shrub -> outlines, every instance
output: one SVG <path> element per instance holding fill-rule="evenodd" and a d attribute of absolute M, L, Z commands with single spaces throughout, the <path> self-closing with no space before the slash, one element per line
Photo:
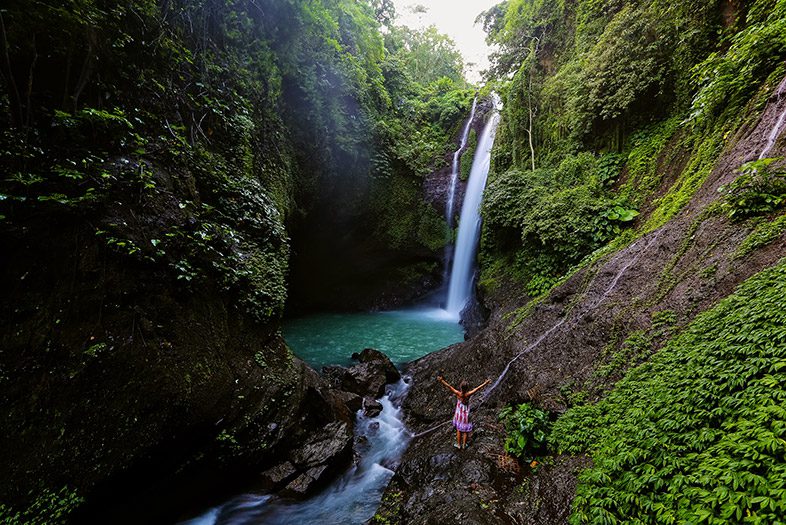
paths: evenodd
<path fill-rule="evenodd" d="M 543 410 L 526 403 L 515 406 L 511 405 L 502 409 L 499 414 L 499 420 L 503 422 L 507 436 L 504 447 L 507 453 L 520 459 L 529 461 L 539 454 L 545 453 L 547 438 L 550 428 L 549 414 Z"/>
<path fill-rule="evenodd" d="M 731 219 L 740 219 L 772 212 L 786 203 L 786 171 L 777 171 L 769 166 L 777 159 L 769 158 L 744 163 L 740 168 L 741 175 L 733 182 L 727 185 L 720 187 L 718 191 L 724 195 L 725 206 Z"/>

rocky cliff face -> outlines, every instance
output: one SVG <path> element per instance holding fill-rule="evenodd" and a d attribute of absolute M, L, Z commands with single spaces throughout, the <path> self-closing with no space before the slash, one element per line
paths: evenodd
<path fill-rule="evenodd" d="M 260 238 L 259 222 L 249 219 L 234 232 L 236 242 L 191 251 L 193 237 L 203 231 L 204 217 L 192 211 L 208 198 L 188 171 L 169 174 L 150 166 L 157 192 L 135 194 L 122 182 L 88 207 L 70 208 L 57 204 L 17 213 L 0 234 L 4 254 L 0 266 L 3 290 L 0 351 L 2 414 L 7 430 L 0 439 L 0 461 L 6 474 L 0 488 L 0 500 L 15 508 L 24 508 L 45 492 L 63 492 L 85 499 L 79 522 L 125 522 L 173 518 L 172 511 L 223 483 L 230 474 L 239 482 L 255 476 L 283 455 L 303 455 L 330 427 L 335 445 L 319 457 L 293 462 L 293 474 L 307 476 L 296 489 L 305 494 L 351 461 L 353 415 L 317 374 L 292 355 L 273 321 L 261 321 L 270 278 L 260 288 L 253 284 L 255 272 L 272 272 L 253 262 L 246 265 L 249 281 L 221 284 L 219 264 L 231 261 L 264 261 L 277 242 L 286 251 L 286 242 L 269 230 Z M 250 217 L 264 217 L 269 212 L 261 201 L 241 201 Z"/>
<path fill-rule="evenodd" d="M 737 250 L 753 229 L 731 221 L 717 210 L 718 188 L 734 180 L 742 163 L 756 159 L 781 114 L 786 110 L 786 97 L 772 96 L 759 121 L 753 120 L 728 134 L 727 145 L 711 172 L 688 204 L 672 221 L 639 237 L 618 251 L 594 259 L 537 304 L 526 304 L 510 282 L 488 301 L 493 310 L 489 326 L 473 339 L 425 357 L 408 366 L 414 382 L 405 405 L 411 427 L 418 435 L 412 442 L 386 492 L 377 518 L 392 523 L 439 523 L 447 516 L 465 523 L 566 523 L 575 489 L 577 472 L 589 464 L 585 457 L 552 457 L 538 469 L 512 467 L 503 457 L 503 430 L 495 418 L 502 405 L 530 401 L 551 412 L 565 411 L 572 393 L 582 388 L 593 400 L 604 394 L 630 364 L 598 373 L 629 333 L 640 329 L 652 337 L 654 352 L 667 336 L 654 322 L 659 313 L 668 312 L 674 332 L 734 290 L 735 286 L 755 273 L 776 263 L 786 252 L 786 237 L 782 232 L 770 242 L 744 253 Z M 434 379 L 439 372 L 454 381 L 464 378 L 475 385 L 490 377 L 495 385 L 474 400 L 474 419 L 478 428 L 469 449 L 460 452 L 451 447 L 455 436 L 449 423 L 454 400 Z M 768 156 L 776 156 L 785 150 L 782 138 Z M 661 159 L 661 169 L 683 169 Z M 672 159 L 685 158 L 679 152 L 667 151 Z M 668 186 L 675 178 L 665 177 Z"/>
<path fill-rule="evenodd" d="M 444 216 L 450 183 L 452 166 L 452 160 L 453 152 L 445 156 L 443 167 L 426 176 L 423 181 L 423 188 L 426 202 L 432 205 L 438 212 Z M 491 99 L 486 98 L 478 101 L 474 117 L 469 129 L 474 132 L 476 136 L 480 136 L 493 105 Z M 456 219 L 460 214 L 466 187 L 466 180 L 459 179 L 457 183 L 454 207 Z M 467 166 L 461 169 L 466 170 L 471 167 L 473 151 L 469 151 L 471 145 L 467 144 L 461 154 L 461 166 Z M 455 146 L 459 147 L 462 129 L 459 127 L 455 141 Z"/>

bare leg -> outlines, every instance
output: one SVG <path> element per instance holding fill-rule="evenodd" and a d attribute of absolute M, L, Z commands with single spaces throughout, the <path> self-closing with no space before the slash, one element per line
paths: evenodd
<path fill-rule="evenodd" d="M 460 448 L 461 446 L 461 433 L 458 429 L 456 432 L 457 447 Z"/>
<path fill-rule="evenodd" d="M 468 432 L 463 432 L 462 435 L 462 439 L 461 448 L 466 448 L 466 444 Z"/>

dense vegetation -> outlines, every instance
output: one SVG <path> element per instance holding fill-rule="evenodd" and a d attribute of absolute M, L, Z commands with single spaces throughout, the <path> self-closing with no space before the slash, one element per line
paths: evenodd
<path fill-rule="evenodd" d="M 585 257 L 611 242 L 626 243 L 634 236 L 624 231 L 633 225 L 640 234 L 662 225 L 685 205 L 709 173 L 729 134 L 746 114 L 756 111 L 750 100 L 764 82 L 765 91 L 774 89 L 786 71 L 786 1 L 764 0 L 744 5 L 703 2 L 598 2 L 586 0 L 570 3 L 535 0 L 508 0 L 481 15 L 490 42 L 498 45 L 490 74 L 506 103 L 495 151 L 484 210 L 485 226 L 482 255 L 482 285 L 493 287 L 504 272 L 521 281 L 533 298 L 548 290 Z M 654 194 L 668 176 L 674 179 L 665 195 Z M 684 154 L 689 158 L 684 167 L 679 160 Z"/>
<path fill-rule="evenodd" d="M 595 404 L 575 407 L 558 420 L 549 439 L 559 452 L 590 452 L 595 465 L 582 474 L 571 523 L 781 523 L 786 512 L 786 388 L 786 261 L 747 280 L 734 294 L 700 316 L 646 363 L 628 373 L 607 398 Z"/>
<path fill-rule="evenodd" d="M 480 285 L 491 292 L 507 278 L 515 279 L 535 301 L 519 310 L 517 319 L 527 315 L 538 300 L 577 269 L 663 225 L 687 205 L 708 176 L 736 130 L 755 119 L 786 73 L 786 1 L 762 0 L 748 3 L 668 2 L 508 0 L 481 15 L 490 42 L 498 45 L 490 75 L 505 104 L 485 200 Z M 587 390 L 565 396 L 572 408 L 557 420 L 548 436 L 550 453 L 590 454 L 594 466 L 581 474 L 570 523 L 782 523 L 786 510 L 784 375 L 786 267 L 783 262 L 743 283 L 735 294 L 700 316 L 652 357 L 653 349 L 673 334 L 673 312 L 662 311 L 652 318 L 652 330 L 633 330 L 621 344 L 619 334 L 610 337 L 603 363 L 597 363 L 592 380 L 609 383 L 628 367 L 637 365 L 599 403 L 585 405 Z M 731 167 L 736 179 L 723 187 L 701 217 L 720 214 L 752 231 L 730 257 L 740 259 L 781 236 L 786 229 L 782 212 L 786 199 L 783 158 L 763 158 Z M 507 434 L 506 451 L 526 459 L 538 450 L 527 448 L 544 429 L 536 408 L 522 405 L 502 411 Z"/>
<path fill-rule="evenodd" d="M 229 413 L 224 425 L 254 404 L 229 393 L 242 371 L 269 374 L 265 386 L 290 393 L 298 380 L 291 353 L 281 342 L 277 326 L 294 278 L 290 263 L 311 249 L 304 232 L 319 230 L 332 258 L 342 256 L 341 241 L 370 240 L 364 249 L 424 253 L 437 261 L 446 236 L 444 219 L 421 199 L 421 177 L 443 161 L 474 96 L 462 76 L 463 65 L 451 41 L 432 28 L 416 31 L 396 26 L 390 1 L 296 0 L 80 0 L 32 2 L 11 0 L 0 9 L 0 164 L 0 266 L 3 282 L 0 382 L 7 432 L 0 455 L 7 475 L 0 492 L 0 521 L 59 522 L 98 485 L 121 475 L 152 449 L 185 438 L 189 446 L 213 439 L 214 421 L 197 421 L 223 402 Z M 235 425 L 251 433 L 266 414 L 257 410 Z M 219 450 L 236 459 L 244 443 L 218 439 Z M 264 442 L 251 439 L 255 462 L 266 454 Z M 205 388 L 215 393 L 215 399 L 198 399 Z M 166 406 L 156 406 L 158 395 L 167 398 Z M 292 373 L 273 376 L 278 368 Z"/>
<path fill-rule="evenodd" d="M 451 41 L 431 28 L 418 32 L 394 26 L 388 1 L 375 5 L 348 1 L 302 2 L 108 2 L 89 0 L 66 2 L 11 2 L 3 11 L 5 59 L 3 66 L 4 91 L 0 102 L 4 127 L 0 152 L 6 173 L 2 181 L 2 218 L 6 228 L 20 227 L 34 213 L 85 213 L 114 199 L 132 200 L 137 205 L 160 199 L 175 186 L 180 208 L 163 228 L 141 235 L 116 220 L 95 227 L 110 248 L 134 259 L 165 263 L 175 278 L 185 282 L 211 275 L 239 293 L 249 310 L 261 320 L 276 316 L 283 307 L 289 247 L 286 225 L 317 220 L 309 215 L 326 202 L 344 218 L 364 217 L 381 243 L 405 249 L 434 249 L 446 238 L 439 214 L 419 201 L 418 179 L 439 162 L 472 98 L 462 76 L 462 62 Z M 194 176 L 194 183 L 178 189 L 181 170 Z M 401 230 L 415 228 L 419 236 L 402 235 Z M 383 36 L 381 22 L 390 24 Z"/>

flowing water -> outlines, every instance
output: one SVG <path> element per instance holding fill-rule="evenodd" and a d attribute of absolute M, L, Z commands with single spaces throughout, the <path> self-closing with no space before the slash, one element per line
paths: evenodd
<path fill-rule="evenodd" d="M 766 157 L 774 145 L 778 137 L 781 133 L 786 122 L 786 108 L 784 108 L 769 134 L 765 145 L 758 157 L 759 160 L 766 158 Z M 784 78 L 776 91 L 775 99 L 777 104 L 786 94 L 786 78 Z"/>
<path fill-rule="evenodd" d="M 472 292 L 472 283 L 474 264 L 478 243 L 481 223 L 480 212 L 480 206 L 490 165 L 491 152 L 499 119 L 499 114 L 496 110 L 499 103 L 495 98 L 495 111 L 486 125 L 477 146 L 467 186 L 460 217 L 458 234 L 448 290 L 446 309 L 454 318 L 458 319 Z"/>
<path fill-rule="evenodd" d="M 466 146 L 472 121 L 473 121 L 476 109 L 477 97 L 473 101 L 470 115 L 466 123 L 462 133 L 459 148 L 454 152 L 453 156 L 450 182 L 446 202 L 446 219 L 449 228 L 453 229 L 455 192 L 459 173 L 459 162 L 461 154 Z"/>
<path fill-rule="evenodd" d="M 379 416 L 369 419 L 358 413 L 356 423 L 356 435 L 364 435 L 369 439 L 360 451 L 361 459 L 338 480 L 321 493 L 304 502 L 290 502 L 267 495 L 245 494 L 234 498 L 221 506 L 210 510 L 197 518 L 180 525 L 285 525 L 308 524 L 333 525 L 360 525 L 369 520 L 375 513 L 387 484 L 411 437 L 401 420 L 401 401 L 409 386 L 402 380 L 398 384 L 389 386 L 386 394 L 380 401 L 384 407 Z"/>
<path fill-rule="evenodd" d="M 452 232 L 454 225 L 454 206 L 456 189 L 460 168 L 460 158 L 463 151 L 467 144 L 469 133 L 476 109 L 477 97 L 474 98 L 472 105 L 470 115 L 465 125 L 461 136 L 459 148 L 454 152 L 452 162 L 450 182 L 446 198 L 446 209 L 445 216 L 448 227 L 449 234 L 449 242 L 445 245 L 444 267 L 445 269 L 444 282 L 448 281 L 454 248 L 452 240 Z"/>
<path fill-rule="evenodd" d="M 379 416 L 372 418 L 365 417 L 360 410 L 356 416 L 356 452 L 361 459 L 321 493 L 303 502 L 286 501 L 269 495 L 243 494 L 180 525 L 279 525 L 290 524 L 361 525 L 374 515 L 386 486 L 411 437 L 402 420 L 400 406 L 408 388 L 404 380 L 395 385 L 389 385 L 385 396 L 380 399 L 383 409 Z M 348 314 L 320 314 L 287 321 L 284 326 L 284 337 L 294 353 L 316 368 L 330 364 L 351 364 L 350 355 L 369 346 L 383 351 L 398 365 L 463 340 L 463 331 L 456 321 L 443 310 L 432 308 L 414 308 L 400 311 Z"/>

